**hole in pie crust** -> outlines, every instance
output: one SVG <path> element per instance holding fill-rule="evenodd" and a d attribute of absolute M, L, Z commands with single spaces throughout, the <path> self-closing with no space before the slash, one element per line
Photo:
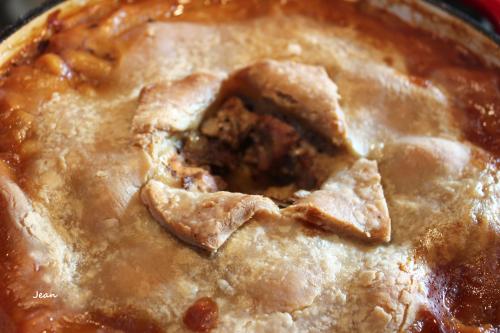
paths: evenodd
<path fill-rule="evenodd" d="M 328 184 L 337 181 L 334 173 L 336 156 L 347 151 L 356 156 L 349 142 L 343 113 L 338 102 L 337 87 L 324 68 L 292 62 L 265 60 L 235 72 L 223 84 L 218 77 L 210 74 L 194 74 L 181 80 L 148 88 L 142 92 L 137 115 L 133 124 L 134 132 L 151 141 L 155 132 L 161 131 L 181 143 L 165 163 L 172 182 L 150 181 L 143 189 L 141 198 L 155 218 L 180 239 L 212 252 L 217 251 L 233 232 L 257 214 L 270 217 L 280 215 L 278 207 L 292 209 L 284 212 L 292 218 L 317 225 L 326 230 L 345 233 L 364 239 L 386 242 L 390 240 L 390 222 L 376 164 L 365 160 L 347 172 L 345 185 L 335 187 Z M 238 207 L 246 207 L 244 215 L 240 214 Z M 225 204 L 216 202 L 224 199 Z M 184 125 L 178 126 L 180 119 Z"/>
<path fill-rule="evenodd" d="M 260 194 L 271 198 L 283 205 L 291 204 L 295 192 L 302 189 L 310 191 L 316 189 L 324 180 L 323 172 L 319 171 L 321 163 L 333 155 L 334 148 L 329 147 L 329 152 L 319 149 L 313 144 L 302 136 L 299 130 L 284 119 L 257 109 L 252 101 L 244 101 L 237 97 L 229 97 L 216 112 L 203 121 L 198 132 L 193 132 L 185 137 L 182 153 L 189 164 L 201 166 L 224 182 L 219 183 L 226 191 L 251 194 Z"/>
<path fill-rule="evenodd" d="M 224 189 L 233 192 L 264 195 L 271 198 L 283 207 L 294 202 L 297 198 L 296 192 L 300 190 L 312 191 L 318 188 L 328 177 L 329 165 L 341 146 L 348 146 L 344 116 L 338 102 L 337 88 L 323 68 L 299 63 L 264 60 L 235 72 L 224 84 L 219 102 L 205 116 L 197 130 L 184 136 L 182 153 L 189 164 L 203 167 L 223 181 Z"/>

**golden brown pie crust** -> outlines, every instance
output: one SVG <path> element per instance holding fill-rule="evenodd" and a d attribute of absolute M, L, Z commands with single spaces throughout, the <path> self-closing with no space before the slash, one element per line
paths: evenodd
<path fill-rule="evenodd" d="M 498 330 L 500 211 L 500 70 L 464 46 L 407 24 L 369 1 L 223 1 L 103 0 L 67 17 L 51 14 L 45 33 L 3 69 L 0 81 L 0 332 L 7 332 L 327 332 L 473 332 Z"/>

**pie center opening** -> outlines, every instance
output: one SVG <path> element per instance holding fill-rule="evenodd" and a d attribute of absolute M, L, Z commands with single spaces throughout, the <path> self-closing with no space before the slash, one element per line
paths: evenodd
<path fill-rule="evenodd" d="M 204 168 L 213 176 L 217 177 L 218 189 L 233 192 L 265 195 L 284 205 L 289 204 L 299 190 L 311 191 L 318 188 L 324 179 L 320 164 L 330 155 L 301 134 L 301 130 L 290 121 L 277 114 L 258 110 L 253 103 L 236 97 L 228 97 L 215 112 L 211 112 L 202 122 L 198 131 L 189 133 L 184 139 L 182 152 L 188 164 Z"/>

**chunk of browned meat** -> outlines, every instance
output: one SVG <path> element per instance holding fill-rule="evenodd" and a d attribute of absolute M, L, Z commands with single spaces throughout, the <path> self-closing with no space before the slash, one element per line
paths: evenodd
<path fill-rule="evenodd" d="M 234 167 L 237 161 L 236 153 L 234 151 L 227 149 L 224 143 L 218 140 L 212 140 L 209 138 L 195 134 L 193 134 L 186 137 L 183 147 L 182 152 L 187 162 L 193 165 L 212 166 L 224 169 L 230 169 Z"/>
<path fill-rule="evenodd" d="M 227 100 L 222 106 L 219 112 L 213 117 L 206 120 L 201 127 L 201 132 L 208 137 L 217 139 L 227 144 L 234 149 L 237 149 L 258 121 L 258 115 L 251 112 L 246 109 L 243 103 L 240 99 L 234 97 Z"/>
<path fill-rule="evenodd" d="M 286 209 L 285 213 L 303 221 L 314 224 L 326 230 L 344 233 L 363 240 L 379 242 L 389 242 L 391 234 L 391 222 L 382 187 L 380 183 L 381 179 L 376 162 L 360 158 L 350 169 L 342 171 L 334 175 L 324 183 L 321 189 L 312 193 Z"/>
<path fill-rule="evenodd" d="M 307 168 L 312 167 L 318 154 L 314 146 L 301 137 L 299 131 L 293 126 L 277 116 L 249 111 L 241 100 L 236 97 L 230 97 L 217 112 L 206 119 L 201 126 L 201 136 L 192 134 L 187 137 L 183 149 L 186 160 L 194 164 L 209 166 L 213 172 L 225 175 L 228 186 L 233 191 L 249 193 L 261 193 L 268 185 L 281 186 L 295 182 L 298 187 L 310 189 L 320 184 L 310 172 L 304 172 Z"/>
<path fill-rule="evenodd" d="M 239 227 L 256 216 L 271 217 L 279 216 L 279 209 L 270 199 L 260 196 L 226 192 L 205 193 L 195 192 L 171 188 L 158 181 L 150 180 L 142 191 L 142 200 L 149 209 L 153 217 L 177 237 L 191 244 L 215 253 Z"/>
<path fill-rule="evenodd" d="M 135 134 L 151 133 L 155 130 L 174 131 L 183 131 L 196 128 L 199 124 L 203 116 L 204 111 L 214 102 L 221 86 L 222 78 L 213 74 L 203 73 L 196 73 L 177 81 L 155 84 L 143 89 L 140 96 L 138 109 L 133 120 L 133 130 Z"/>
<path fill-rule="evenodd" d="M 300 137 L 293 127 L 282 121 L 274 117 L 267 115 L 261 115 L 255 127 L 250 135 L 254 144 L 245 152 L 244 161 L 254 166 L 260 171 L 266 171 L 278 165 L 282 164 L 283 160 L 288 154 L 291 149 L 300 139 Z"/>
<path fill-rule="evenodd" d="M 178 155 L 168 161 L 168 168 L 171 174 L 180 181 L 181 185 L 185 190 L 201 192 L 215 192 L 225 187 L 224 182 L 218 177 L 211 175 L 209 171 L 201 167 L 191 166 L 187 165 Z"/>
<path fill-rule="evenodd" d="M 300 121 L 337 145 L 342 145 L 346 143 L 346 128 L 344 115 L 339 104 L 339 97 L 336 84 L 331 80 L 323 67 L 308 65 L 287 61 L 282 62 L 271 60 L 264 60 L 256 63 L 239 71 L 233 76 L 234 88 L 238 94 L 244 96 L 257 103 L 260 109 L 266 109 L 266 104 L 270 103 L 283 113 Z"/>

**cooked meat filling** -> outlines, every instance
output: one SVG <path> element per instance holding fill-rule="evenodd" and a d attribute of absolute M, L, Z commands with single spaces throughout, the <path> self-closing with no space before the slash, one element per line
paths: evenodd
<path fill-rule="evenodd" d="M 312 190 L 318 187 L 323 180 L 320 173 L 314 172 L 314 167 L 321 156 L 327 156 L 306 139 L 302 137 L 294 126 L 272 115 L 266 114 L 264 110 L 252 110 L 253 105 L 246 106 L 242 100 L 236 97 L 231 97 L 222 104 L 221 108 L 202 122 L 199 132 L 186 136 L 183 153 L 187 161 L 194 165 L 203 166 L 212 173 L 223 178 L 227 184 L 229 191 L 256 194 L 264 194 L 278 201 L 284 200 L 289 201 L 290 197 L 284 198 L 283 192 L 291 194 L 300 189 Z"/>
<path fill-rule="evenodd" d="M 259 118 L 257 115 L 247 110 L 241 100 L 237 98 L 229 98 L 215 117 L 211 117 L 204 122 L 201 127 L 201 132 L 208 137 L 217 138 L 221 141 L 227 144 L 233 149 L 237 149 L 255 126 L 257 125 Z"/>

